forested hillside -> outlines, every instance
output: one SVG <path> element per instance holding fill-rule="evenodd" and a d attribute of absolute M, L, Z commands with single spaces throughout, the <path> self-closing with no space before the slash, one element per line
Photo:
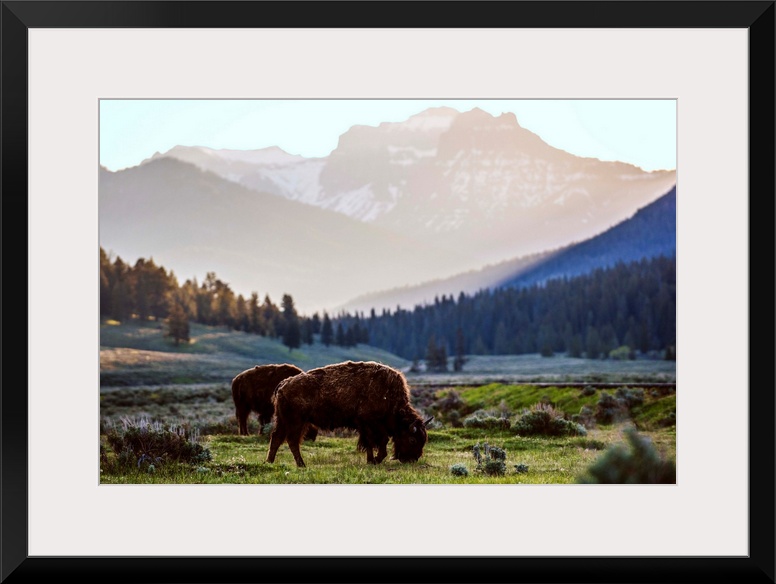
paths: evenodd
<path fill-rule="evenodd" d="M 234 292 L 211 272 L 200 285 L 193 279 L 179 285 L 175 275 L 150 260 L 140 259 L 132 267 L 119 258 L 111 259 L 101 250 L 100 314 L 120 321 L 129 318 L 166 320 L 168 334 L 182 343 L 188 340 L 188 322 L 227 326 L 235 330 L 281 339 L 290 349 L 317 342 L 327 345 L 352 346 L 365 342 L 409 360 L 424 360 L 446 368 L 447 356 L 455 354 L 454 366 L 461 367 L 463 355 L 496 355 L 538 353 L 547 356 L 562 353 L 575 357 L 599 358 L 611 356 L 631 358 L 653 352 L 675 359 L 676 325 L 676 258 L 663 256 L 617 265 L 571 278 L 557 278 L 529 286 L 483 290 L 473 295 L 443 296 L 428 305 L 382 312 L 299 315 L 290 294 L 283 295 L 281 306 L 275 305 L 267 295 L 261 303 L 256 292 L 248 298 Z"/>
<path fill-rule="evenodd" d="M 400 309 L 370 314 L 369 318 L 346 316 L 340 319 L 346 328 L 351 325 L 366 326 L 370 343 L 409 359 L 426 359 L 437 352 L 479 355 L 541 353 L 548 356 L 558 353 L 596 358 L 609 356 L 610 352 L 620 348 L 625 358 L 654 351 L 668 351 L 669 358 L 675 346 L 676 314 L 676 294 L 675 257 L 659 257 L 624 263 L 571 278 L 557 278 L 522 288 L 510 287 L 481 291 L 472 295 L 460 294 L 456 300 L 450 295 L 437 298 L 434 303 L 409 310 Z"/>

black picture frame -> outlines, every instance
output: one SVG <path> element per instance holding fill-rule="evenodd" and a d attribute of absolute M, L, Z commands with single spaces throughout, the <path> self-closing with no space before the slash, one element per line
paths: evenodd
<path fill-rule="evenodd" d="M 680 582 L 735 583 L 774 582 L 774 41 L 774 1 L 584 1 L 447 2 L 442 19 L 436 10 L 423 11 L 423 2 L 344 2 L 160 1 L 27 1 L 2 1 L 2 205 L 5 251 L 2 255 L 6 280 L 4 310 L 13 345 L 6 336 L 1 404 L 2 502 L 2 557 L 0 576 L 3 582 L 49 582 L 73 579 L 79 582 L 386 582 Z M 28 168 L 27 151 L 27 31 L 37 27 L 77 28 L 238 27 L 264 26 L 268 15 L 282 26 L 317 28 L 334 21 L 343 10 L 357 27 L 403 28 L 411 27 L 620 28 L 743 28 L 749 33 L 749 222 L 750 252 L 749 269 L 749 316 L 761 325 L 749 333 L 749 555 L 745 557 L 347 557 L 29 557 L 27 551 L 27 462 L 28 430 L 27 369 L 17 364 L 28 361 L 26 328 L 12 317 L 28 313 L 26 256 L 17 252 L 20 242 L 28 242 L 27 211 Z"/>

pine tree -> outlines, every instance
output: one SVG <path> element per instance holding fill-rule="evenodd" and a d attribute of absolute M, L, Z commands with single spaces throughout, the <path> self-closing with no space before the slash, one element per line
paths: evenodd
<path fill-rule="evenodd" d="M 349 327 L 345 333 L 345 347 L 353 347 L 357 345 L 356 332 L 355 325 L 350 327 Z"/>
<path fill-rule="evenodd" d="M 190 338 L 190 329 L 188 316 L 180 303 L 173 301 L 167 320 L 167 331 L 166 336 L 172 337 L 176 346 L 181 342 L 189 343 Z"/>
<path fill-rule="evenodd" d="M 456 337 L 455 356 L 453 364 L 454 371 L 462 371 L 464 365 L 466 361 L 464 356 L 465 352 L 465 342 L 463 332 L 461 327 L 458 327 L 456 331 Z"/>
<path fill-rule="evenodd" d="M 216 324 L 226 326 L 230 328 L 236 328 L 236 297 L 229 285 L 219 279 L 216 282 L 216 286 L 214 298 L 214 311 L 217 322 Z"/>
<path fill-rule="evenodd" d="M 568 351 L 568 356 L 574 358 L 581 358 L 582 354 L 582 342 L 581 338 L 579 334 L 573 334 L 569 342 Z"/>
<path fill-rule="evenodd" d="M 305 344 L 310 345 L 314 344 L 314 330 L 313 323 L 312 319 L 306 318 L 302 320 L 302 342 Z"/>
<path fill-rule="evenodd" d="M 248 305 L 248 309 L 250 325 L 250 331 L 255 334 L 263 335 L 266 333 L 261 308 L 258 301 L 258 294 L 253 291 Z"/>
<path fill-rule="evenodd" d="M 138 318 L 143 321 L 147 320 L 150 314 L 149 300 L 149 296 L 147 288 L 147 281 L 144 269 L 143 260 L 139 259 L 132 271 L 135 283 L 134 288 L 134 305 L 136 308 Z"/>
<path fill-rule="evenodd" d="M 278 336 L 279 312 L 278 308 L 272 302 L 268 294 L 266 294 L 264 300 L 261 311 L 262 313 L 265 330 L 268 337 L 275 338 Z"/>
<path fill-rule="evenodd" d="M 321 342 L 327 347 L 331 345 L 334 339 L 334 335 L 333 330 L 332 323 L 327 313 L 325 311 L 324 313 L 321 331 Z"/>
<path fill-rule="evenodd" d="M 601 355 L 601 343 L 600 336 L 597 329 L 589 325 L 586 338 L 586 357 L 589 359 L 598 359 Z"/>
<path fill-rule="evenodd" d="M 311 319 L 311 323 L 312 329 L 313 334 L 319 334 L 321 331 L 321 320 L 317 312 L 312 315 Z"/>
<path fill-rule="evenodd" d="M 246 301 L 242 294 L 237 296 L 235 304 L 235 329 L 249 333 L 251 328 L 250 323 L 250 318 Z"/>
<path fill-rule="evenodd" d="M 283 343 L 289 347 L 289 353 L 295 348 L 299 348 L 301 344 L 301 330 L 298 316 L 291 295 L 285 294 L 282 299 L 282 310 L 284 327 L 283 338 Z"/>
<path fill-rule="evenodd" d="M 111 318 L 118 321 L 122 321 L 130 316 L 130 303 L 129 296 L 127 292 L 127 287 L 123 281 L 117 281 L 114 285 L 111 291 Z"/>
<path fill-rule="evenodd" d="M 437 345 L 434 334 L 429 337 L 426 353 L 426 367 L 428 371 L 435 372 L 442 372 L 447 371 L 447 353 L 443 342 Z"/>
<path fill-rule="evenodd" d="M 495 332 L 493 344 L 493 350 L 494 354 L 506 354 L 510 353 L 509 341 L 506 326 L 502 320 L 497 326 Z"/>
<path fill-rule="evenodd" d="M 100 245 L 100 316 L 109 316 L 111 312 L 111 281 L 113 270 L 109 256 Z"/>

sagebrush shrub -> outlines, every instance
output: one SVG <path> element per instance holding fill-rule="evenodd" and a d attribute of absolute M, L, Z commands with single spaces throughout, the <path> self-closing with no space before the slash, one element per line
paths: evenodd
<path fill-rule="evenodd" d="M 587 434 L 586 429 L 578 423 L 564 418 L 563 414 L 549 405 L 539 403 L 523 414 L 516 422 L 513 427 L 517 435 L 526 436 L 540 435 L 547 436 L 583 436 Z"/>
<path fill-rule="evenodd" d="M 602 393 L 597 404 L 595 417 L 597 422 L 603 424 L 611 424 L 628 418 L 631 410 L 635 407 L 642 405 L 644 402 L 644 390 L 621 387 L 616 390 L 615 395 L 607 392 Z"/>
<path fill-rule="evenodd" d="M 450 466 L 450 471 L 452 475 L 459 476 L 468 476 L 469 472 L 467 466 L 461 463 L 457 463 Z"/>
<path fill-rule="evenodd" d="M 210 420 L 199 421 L 200 434 L 208 435 L 239 435 L 239 427 L 236 418 L 233 414 L 232 416 L 224 416 Z M 253 420 L 249 420 L 248 424 L 249 434 L 257 434 L 258 430 L 258 424 L 253 422 Z M 268 434 L 266 424 L 263 431 Z"/>
<path fill-rule="evenodd" d="M 617 389 L 615 395 L 616 399 L 622 401 L 626 406 L 629 409 L 642 405 L 644 401 L 644 389 L 634 389 L 623 387 Z"/>
<path fill-rule="evenodd" d="M 581 438 L 576 441 L 576 443 L 578 446 L 587 450 L 602 450 L 606 449 L 607 445 L 605 442 L 598 440 Z"/>
<path fill-rule="evenodd" d="M 451 411 L 457 411 L 464 407 L 465 403 L 458 391 L 450 389 L 445 394 L 433 403 L 434 407 L 438 412 L 443 413 Z"/>
<path fill-rule="evenodd" d="M 133 464 L 139 468 L 157 467 L 162 464 L 174 461 L 190 463 L 201 463 L 212 459 L 210 451 L 199 444 L 199 432 L 186 426 L 171 425 L 167 426 L 144 418 L 133 420 L 122 418 L 123 429 L 114 428 L 107 433 L 106 441 L 116 454 L 120 465 Z"/>
<path fill-rule="evenodd" d="M 482 467 L 482 471 L 486 474 L 492 476 L 505 474 L 506 470 L 506 465 L 504 461 L 500 460 L 486 460 Z"/>
<path fill-rule="evenodd" d="M 663 458 L 648 438 L 638 434 L 635 428 L 629 427 L 625 432 L 629 447 L 622 444 L 618 444 L 607 449 L 601 457 L 592 464 L 582 476 L 577 479 L 577 483 L 624 484 L 676 484 L 676 470 L 674 462 Z"/>
<path fill-rule="evenodd" d="M 628 410 L 626 404 L 610 393 L 605 392 L 600 395 L 598 403 L 596 404 L 595 419 L 598 424 L 610 424 L 628 418 Z"/>
<path fill-rule="evenodd" d="M 586 428 L 593 428 L 595 425 L 595 413 L 593 409 L 586 405 L 580 408 L 580 413 L 571 415 L 571 420 L 576 423 L 580 424 Z"/>
<path fill-rule="evenodd" d="M 456 410 L 451 410 L 447 415 L 447 420 L 451 425 L 453 427 L 461 427 L 464 425 L 461 421 L 461 416 L 460 412 Z"/>
<path fill-rule="evenodd" d="M 509 429 L 511 425 L 509 419 L 498 412 L 491 410 L 481 410 L 475 412 L 463 420 L 463 426 L 467 428 L 498 429 Z"/>
<path fill-rule="evenodd" d="M 511 417 L 513 413 L 507 404 L 506 400 L 502 399 L 499 403 L 497 410 L 498 416 L 503 418 L 507 418 Z"/>
<path fill-rule="evenodd" d="M 503 475 L 506 471 L 506 451 L 498 447 L 491 446 L 486 442 L 481 448 L 478 442 L 473 448 L 473 455 L 477 463 L 477 470 L 491 476 L 496 475 Z"/>
<path fill-rule="evenodd" d="M 470 408 L 462 398 L 459 392 L 451 389 L 447 391 L 430 405 L 428 409 L 437 418 L 443 422 L 449 424 L 454 427 L 460 427 L 463 425 L 461 420 L 463 416 Z"/>
<path fill-rule="evenodd" d="M 665 417 L 658 421 L 658 425 L 661 427 L 668 427 L 676 425 L 676 416 L 675 412 L 669 412 Z"/>

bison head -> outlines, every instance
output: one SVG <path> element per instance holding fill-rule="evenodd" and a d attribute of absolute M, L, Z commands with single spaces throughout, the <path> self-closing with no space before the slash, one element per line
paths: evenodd
<path fill-rule="evenodd" d="M 433 416 L 424 421 L 419 419 L 413 420 L 409 425 L 405 427 L 393 437 L 394 447 L 394 451 L 393 458 L 398 460 L 403 463 L 416 461 L 422 456 L 424 447 L 427 441 L 427 435 L 426 426 L 433 418 Z"/>

